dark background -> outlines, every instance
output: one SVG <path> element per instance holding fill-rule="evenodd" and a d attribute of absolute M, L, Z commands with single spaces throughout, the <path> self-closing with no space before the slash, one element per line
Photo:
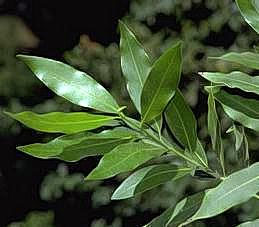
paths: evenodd
<path fill-rule="evenodd" d="M 97 209 L 92 207 L 91 192 L 65 192 L 62 198 L 47 202 L 42 200 L 39 195 L 40 186 L 45 176 L 51 171 L 55 171 L 60 161 L 42 160 L 30 157 L 17 151 L 16 146 L 35 142 L 44 137 L 42 133 L 38 133 L 23 127 L 19 134 L 1 134 L 0 141 L 1 148 L 0 165 L 0 226 L 5 226 L 11 222 L 23 220 L 30 211 L 36 210 L 45 211 L 52 210 L 55 214 L 55 225 L 60 227 L 73 226 L 90 226 L 94 219 L 102 217 L 106 219 L 108 223 L 113 221 L 115 214 L 112 208 L 118 202 L 112 202 Z M 64 52 L 71 49 L 77 45 L 81 35 L 86 34 L 94 41 L 106 46 L 113 42 L 119 43 L 119 36 L 117 28 L 118 22 L 130 9 L 130 0 L 119 0 L 63 1 L 29 0 L 25 1 L 0 0 L 0 15 L 15 15 L 22 19 L 39 39 L 39 44 L 37 48 L 18 51 L 45 57 L 62 60 Z M 200 41 L 203 45 L 217 47 L 223 52 L 229 48 L 236 40 L 238 33 L 252 32 L 247 26 L 242 26 L 238 31 L 234 31 L 228 24 L 224 24 L 219 31 L 210 31 L 208 35 Z M 31 107 L 42 102 L 46 99 L 54 98 L 54 94 L 50 93 L 48 89 L 38 84 L 33 88 L 30 96 L 19 97 L 22 104 Z M 152 32 L 156 32 L 165 27 L 179 32 L 182 26 L 175 16 L 159 13 L 156 18 L 156 22 L 149 26 Z M 123 217 L 123 226 L 141 226 L 163 211 L 143 211 L 137 208 L 135 216 Z M 197 24 L 211 15 L 213 11 L 205 7 L 205 0 L 200 4 L 193 4 L 191 9 L 185 11 L 183 16 Z M 89 161 L 83 160 L 76 163 L 66 164 L 72 174 L 79 172 L 85 175 L 96 165 L 97 159 L 93 158 Z M 206 226 L 233 226 L 239 223 L 237 215 L 233 215 L 232 211 L 229 211 L 217 221 L 210 219 L 206 221 Z M 206 97 L 199 93 L 198 98 L 201 102 L 193 107 L 196 116 L 200 117 L 206 110 Z M 195 78 L 197 72 L 185 72 L 190 76 L 182 81 L 183 87 Z M 0 106 L 7 106 L 8 101 L 16 95 L 10 96 L 0 96 Z M 194 54 L 197 61 L 206 58 L 206 53 L 201 50 Z M 112 184 L 117 185 L 119 184 L 113 179 L 103 184 Z M 255 41 L 251 41 L 246 48 L 251 47 Z M 192 191 L 191 187 L 187 188 L 186 192 Z M 143 20 L 144 25 L 148 23 Z M 154 50 L 159 49 L 158 45 Z"/>

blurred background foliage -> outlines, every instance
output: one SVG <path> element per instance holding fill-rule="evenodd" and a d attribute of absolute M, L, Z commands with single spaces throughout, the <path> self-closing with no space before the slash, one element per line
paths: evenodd
<path fill-rule="evenodd" d="M 40 175 L 39 184 L 32 190 L 36 190 L 36 196 L 29 199 L 41 201 L 24 209 L 24 213 L 17 215 L 18 210 L 11 207 L 4 217 L 3 226 L 10 222 L 9 227 L 24 226 L 42 226 L 46 227 L 59 226 L 80 226 L 103 227 L 141 226 L 186 195 L 215 184 L 215 182 L 202 182 L 189 176 L 174 182 L 169 182 L 134 198 L 123 201 L 110 201 L 110 196 L 114 190 L 127 175 L 127 173 L 103 182 L 83 182 L 83 175 L 95 166 L 97 160 L 93 158 L 75 163 L 62 163 L 58 161 L 40 161 L 15 151 L 15 145 L 31 143 L 37 141 L 48 141 L 52 135 L 46 136 L 40 133 L 32 132 L 2 114 L 4 109 L 13 112 L 25 111 L 29 109 L 41 113 L 53 111 L 72 111 L 83 110 L 56 96 L 40 83 L 22 63 L 16 60 L 15 56 L 16 52 L 30 53 L 32 48 L 37 48 L 39 40 L 18 17 L 10 16 L 0 16 L 0 119 L 1 123 L 0 132 L 1 143 L 7 148 L 2 150 L 8 158 L 7 162 L 1 158 L 0 175 L 0 193 L 8 199 L 15 191 L 6 193 L 10 177 L 23 178 L 19 181 L 30 186 L 34 183 L 26 182 L 31 174 L 36 175 L 33 179 Z M 204 142 L 210 160 L 216 157 L 210 150 L 209 140 L 206 125 L 207 97 L 202 88 L 205 82 L 201 80 L 197 73 L 201 71 L 221 71 L 226 72 L 235 69 L 240 69 L 249 73 L 249 70 L 236 65 L 214 60 L 208 60 L 208 56 L 217 56 L 230 51 L 240 52 L 250 50 L 258 43 L 258 38 L 253 30 L 245 24 L 235 4 L 232 0 L 132 0 L 127 13 L 123 18 L 131 27 L 152 57 L 155 60 L 168 46 L 180 39 L 184 41 L 184 60 L 181 87 L 198 120 L 199 130 L 199 136 Z M 106 87 L 114 96 L 121 105 L 128 105 L 127 112 L 134 117 L 139 116 L 129 99 L 121 72 L 119 46 L 118 42 L 111 43 L 105 46 L 90 39 L 88 34 L 82 34 L 76 46 L 65 51 L 62 60 L 83 71 L 87 72 Z M 247 203 L 209 220 L 197 222 L 191 226 L 233 226 L 241 222 L 254 219 L 259 217 L 259 209 L 258 200 L 252 200 Z M 233 147 L 234 139 L 225 133 L 231 123 L 219 108 L 221 120 L 227 164 L 230 170 L 238 169 L 238 161 Z M 259 147 L 257 134 L 247 130 L 252 159 L 256 157 L 255 152 Z M 6 174 L 6 171 L 14 171 L 14 174 Z M 210 163 L 217 168 L 217 163 Z M 23 196 L 21 189 L 18 196 Z"/>

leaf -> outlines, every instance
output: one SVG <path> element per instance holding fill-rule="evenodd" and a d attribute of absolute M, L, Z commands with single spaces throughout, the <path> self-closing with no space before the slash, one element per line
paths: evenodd
<path fill-rule="evenodd" d="M 219 57 L 209 57 L 212 59 L 224 60 L 227 61 L 240 64 L 245 66 L 249 68 L 255 69 L 259 69 L 259 54 L 254 53 L 250 52 L 239 53 L 231 52 Z"/>
<path fill-rule="evenodd" d="M 259 161 L 249 167 L 236 172 L 230 175 L 226 178 L 215 188 L 207 190 L 205 196 L 199 209 L 194 215 L 194 216 L 189 219 L 188 223 L 192 222 L 196 220 L 201 219 L 212 217 L 222 213 L 232 207 L 245 202 L 251 198 L 259 192 Z"/>
<path fill-rule="evenodd" d="M 182 43 L 178 41 L 178 43 L 165 52 L 154 64 L 144 85 L 141 96 L 141 110 L 142 122 L 148 122 L 157 117 L 164 109 L 168 103 L 174 95 L 179 83 L 181 73 L 182 63 Z"/>
<path fill-rule="evenodd" d="M 45 58 L 32 56 L 18 55 L 17 58 L 23 61 L 40 80 L 48 87 L 54 92 L 58 95 L 64 98 L 77 105 L 81 106 L 95 109 L 100 111 L 112 113 L 117 113 L 118 105 L 114 99 L 109 93 L 108 91 L 95 81 L 95 80 L 85 73 L 77 70 L 72 67 L 61 62 Z"/>
<path fill-rule="evenodd" d="M 239 122 L 241 124 L 246 127 L 254 130 L 259 132 L 259 119 L 255 119 L 248 116 L 247 115 L 240 112 L 236 110 L 231 108 L 228 106 L 221 103 L 224 111 L 229 117 L 235 121 Z"/>
<path fill-rule="evenodd" d="M 111 199 L 115 200 L 126 199 L 134 196 L 138 194 L 142 193 L 155 187 L 168 181 L 175 180 L 180 178 L 188 174 L 192 171 L 192 168 L 179 167 L 175 165 L 167 164 L 162 164 L 156 165 L 146 167 L 136 171 L 136 172 L 131 175 L 125 180 L 122 183 L 116 190 L 113 194 Z"/>
<path fill-rule="evenodd" d="M 162 133 L 163 120 L 163 116 L 161 116 L 163 115 L 159 116 L 155 119 L 152 121 L 151 127 L 158 133 L 160 139 L 161 138 L 162 138 L 161 132 Z"/>
<path fill-rule="evenodd" d="M 255 220 L 243 223 L 237 226 L 238 227 L 258 227 L 259 225 L 259 219 L 257 219 Z"/>
<path fill-rule="evenodd" d="M 151 63 L 148 56 L 143 47 L 137 39 L 134 34 L 127 25 L 120 21 L 119 23 L 121 38 L 120 42 L 121 64 L 122 71 L 127 83 L 127 88 L 130 96 L 138 111 L 141 112 L 140 101 L 141 93 L 145 82 L 151 67 Z"/>
<path fill-rule="evenodd" d="M 205 89 L 209 92 L 208 101 L 208 132 L 211 138 L 212 146 L 213 150 L 217 152 L 216 153 L 219 159 L 220 164 L 222 168 L 223 173 L 225 176 L 225 169 L 224 152 L 222 140 L 221 135 L 221 127 L 220 122 L 218 118 L 215 101 L 215 90 L 217 90 L 220 88 L 211 86 L 212 87 L 208 87 Z"/>
<path fill-rule="evenodd" d="M 200 73 L 201 76 L 210 81 L 217 84 L 223 84 L 228 87 L 233 88 L 237 88 L 247 92 L 252 92 L 256 94 L 259 94 L 259 76 L 255 76 L 253 77 L 248 75 L 248 74 L 241 72 L 236 71 L 228 74 L 224 73 L 212 72 L 208 72 Z"/>
<path fill-rule="evenodd" d="M 186 147 L 189 151 L 193 152 L 196 150 L 197 140 L 197 125 L 195 117 L 192 111 L 185 101 L 183 96 L 179 90 L 177 90 L 174 97 L 173 98 L 170 102 L 166 109 L 165 114 L 166 121 L 171 131 L 180 143 Z"/>
<path fill-rule="evenodd" d="M 252 118 L 259 119 L 259 101 L 252 99 L 244 98 L 238 95 L 233 95 L 228 93 L 223 90 L 221 90 L 214 94 L 214 96 L 220 103 L 229 107 L 248 116 Z"/>
<path fill-rule="evenodd" d="M 204 149 L 203 146 L 199 140 L 197 140 L 197 143 L 195 151 L 191 152 L 189 150 L 185 150 L 185 155 L 191 159 L 194 160 L 198 163 L 199 163 L 199 166 L 208 167 L 208 162 L 206 154 Z M 193 164 L 188 162 L 189 166 L 193 166 Z"/>
<path fill-rule="evenodd" d="M 235 150 L 237 154 L 237 159 L 240 164 L 241 167 L 247 167 L 249 164 L 249 158 L 248 141 L 243 126 L 238 126 L 234 124 L 233 127 L 233 131 L 235 138 Z"/>
<path fill-rule="evenodd" d="M 59 137 L 47 143 L 37 143 L 24 146 L 17 147 L 17 149 L 30 155 L 38 158 L 47 159 L 60 159 L 66 161 L 77 161 L 81 159 L 89 156 L 98 155 L 102 155 L 110 151 L 117 146 L 123 143 L 126 143 L 137 137 L 137 135 L 134 131 L 124 128 L 116 128 L 112 130 L 106 130 L 98 134 L 91 133 L 87 132 L 83 132 L 75 134 L 67 135 Z"/>
<path fill-rule="evenodd" d="M 178 203 L 177 204 L 170 207 L 158 217 L 153 220 L 148 224 L 143 227 L 146 227 L 174 227 L 183 226 L 180 224 L 182 224 L 190 218 L 199 208 L 201 204 L 204 197 L 204 192 L 200 192 L 186 198 L 182 200 Z"/>
<path fill-rule="evenodd" d="M 45 114 L 37 114 L 29 111 L 25 111 L 17 114 L 15 114 L 8 112 L 4 112 L 9 116 L 24 124 L 26 126 L 39 131 L 53 133 L 63 133 L 68 134 L 75 133 L 87 130 L 91 130 L 102 126 L 106 126 L 110 124 L 113 120 L 118 117 L 99 115 L 90 114 L 82 112 L 69 113 L 57 112 L 53 112 Z"/>
<path fill-rule="evenodd" d="M 259 34 L 259 5 L 257 1 L 255 0 L 236 0 L 237 5 L 242 15 L 248 24 Z"/>
<path fill-rule="evenodd" d="M 134 142 L 122 145 L 117 147 L 113 150 L 103 156 L 98 165 L 86 178 L 86 180 L 94 180 L 105 179 L 117 175 L 117 174 L 133 170 L 142 164 L 153 158 L 161 155 L 167 151 L 162 147 L 151 144 L 140 142 Z"/>

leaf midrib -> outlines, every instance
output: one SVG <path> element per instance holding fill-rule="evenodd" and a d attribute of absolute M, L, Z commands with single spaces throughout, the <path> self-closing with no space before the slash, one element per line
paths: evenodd
<path fill-rule="evenodd" d="M 117 167 L 122 163 L 126 161 L 138 153 L 144 152 L 148 150 L 151 151 L 155 151 L 157 150 L 158 151 L 163 149 L 159 148 L 142 148 L 144 147 L 140 148 L 139 147 L 138 151 L 133 152 L 123 159 L 122 159 L 119 161 L 114 165 L 109 168 L 106 168 L 105 171 L 109 172 L 113 175 L 115 173 L 111 172 L 115 169 L 115 171 Z M 102 170 L 101 172 L 103 172 Z"/>
<path fill-rule="evenodd" d="M 176 55 L 174 55 L 165 72 L 162 77 L 162 80 L 161 80 L 157 90 L 156 91 L 153 97 L 154 97 L 151 101 L 151 102 L 144 116 L 143 117 L 142 123 L 143 122 L 144 122 L 146 118 L 149 113 L 151 108 L 157 97 L 162 85 L 163 85 L 165 79 L 165 75 L 167 75 L 167 74 L 169 70 L 169 69 L 174 61 L 176 57 Z M 152 71 L 151 72 L 152 74 Z"/>

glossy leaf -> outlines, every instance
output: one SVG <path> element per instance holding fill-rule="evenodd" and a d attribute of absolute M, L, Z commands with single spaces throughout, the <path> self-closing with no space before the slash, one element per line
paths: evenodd
<path fill-rule="evenodd" d="M 179 83 L 181 73 L 182 63 L 182 44 L 183 43 L 179 42 L 168 50 L 155 62 L 153 66 L 144 85 L 141 96 L 141 110 L 142 122 L 148 122 L 156 118 L 164 109 L 168 103 L 174 95 Z"/>
<path fill-rule="evenodd" d="M 259 219 L 256 219 L 256 220 L 243 223 L 237 226 L 238 227 L 258 227 L 259 225 Z"/>
<path fill-rule="evenodd" d="M 140 99 L 142 90 L 147 77 L 151 67 L 151 63 L 148 56 L 143 47 L 137 39 L 134 34 L 127 25 L 120 21 L 119 25 L 120 29 L 121 38 L 120 42 L 121 64 L 122 71 L 127 83 L 127 88 L 130 96 L 138 111 L 140 112 L 141 109 L 140 104 Z"/>
<path fill-rule="evenodd" d="M 259 163 L 255 163 L 249 167 L 236 172 L 230 175 L 226 178 L 215 188 L 207 190 L 205 196 L 201 205 L 199 209 L 194 216 L 189 219 L 189 223 L 196 220 L 201 219 L 207 218 L 218 215 L 218 214 L 222 213 L 232 207 L 245 202 L 251 198 L 259 192 L 259 174 L 258 176 L 259 168 Z"/>
<path fill-rule="evenodd" d="M 151 144 L 140 142 L 134 142 L 122 145 L 117 147 L 113 150 L 103 156 L 98 165 L 87 177 L 86 180 L 94 180 L 105 179 L 117 175 L 117 174 L 133 170 L 142 164 L 153 158 L 161 155 L 166 152 L 162 147 Z"/>
<path fill-rule="evenodd" d="M 236 71 L 228 74 L 224 73 L 212 72 L 208 72 L 200 73 L 201 76 L 210 81 L 217 84 L 223 84 L 231 88 L 237 88 L 247 92 L 252 92 L 256 94 L 259 94 L 259 76 L 249 76 L 248 74 L 241 72 Z"/>
<path fill-rule="evenodd" d="M 162 164 L 160 165 L 155 165 L 146 167 L 136 171 L 136 172 L 131 175 L 125 180 L 122 183 L 116 190 L 113 194 L 112 197 L 113 200 L 117 200 L 129 198 L 134 196 L 137 194 L 142 193 L 155 187 L 159 185 L 169 181 L 178 179 L 188 174 L 192 171 L 192 168 L 179 167 L 175 165 L 167 164 Z"/>
<path fill-rule="evenodd" d="M 77 161 L 81 159 L 89 156 L 98 155 L 102 155 L 110 151 L 117 146 L 123 143 L 127 143 L 133 139 L 137 137 L 137 135 L 134 131 L 123 128 L 116 128 L 112 130 L 106 130 L 98 134 L 91 133 L 85 132 L 63 136 L 57 138 L 47 143 L 37 143 L 24 146 L 17 147 L 17 149 L 28 154 L 38 158 L 47 159 L 53 158 L 56 159 L 60 159 L 66 161 Z"/>
<path fill-rule="evenodd" d="M 183 96 L 179 90 L 177 90 L 174 97 L 173 98 L 170 102 L 166 109 L 165 114 L 166 121 L 171 131 L 180 143 L 184 146 L 190 151 L 193 152 L 196 150 L 197 140 L 197 125 L 195 117 L 192 111 L 185 101 Z"/>
<path fill-rule="evenodd" d="M 240 64 L 253 69 L 259 69 L 259 54 L 254 53 L 250 52 L 239 53 L 231 52 L 219 57 L 212 57 L 212 59 L 216 59 L 223 60 L 231 62 Z M 259 17 L 259 14 L 258 15 Z"/>
<path fill-rule="evenodd" d="M 259 119 L 259 102 L 258 100 L 245 98 L 238 95 L 233 95 L 228 93 L 223 90 L 220 90 L 220 91 L 214 94 L 214 96 L 218 102 L 219 101 L 222 104 L 227 106 L 250 117 L 252 118 Z"/>
<path fill-rule="evenodd" d="M 201 192 L 196 194 L 195 194 L 186 198 L 182 200 L 178 203 L 177 204 L 170 207 L 164 212 L 159 216 L 143 227 L 172 227 L 177 227 L 186 222 L 190 217 L 196 213 L 200 206 L 203 200 L 205 192 Z"/>
<path fill-rule="evenodd" d="M 225 174 L 224 153 L 224 152 L 221 135 L 221 127 L 216 108 L 215 99 L 215 95 L 214 91 L 218 88 L 211 87 L 207 87 L 207 91 L 209 92 L 208 101 L 208 132 L 211 138 L 212 146 L 213 149 L 216 153 L 219 159 L 221 167 L 222 167 L 223 174 Z"/>
<path fill-rule="evenodd" d="M 241 13 L 244 18 L 249 25 L 259 34 L 259 3 L 256 1 L 258 0 L 236 0 L 236 2 Z"/>
<path fill-rule="evenodd" d="M 80 132 L 82 131 L 94 129 L 102 126 L 106 126 L 110 124 L 116 117 L 100 115 L 89 114 L 84 112 L 66 113 L 60 112 L 53 112 L 45 114 L 38 114 L 28 111 L 15 114 L 7 112 L 5 112 L 6 114 L 27 126 L 33 129 L 44 132 L 57 133 L 63 133 L 68 134 Z"/>
<path fill-rule="evenodd" d="M 61 62 L 45 58 L 32 56 L 18 55 L 18 59 L 22 60 L 41 81 L 49 88 L 58 95 L 66 99 L 75 104 L 80 106 L 92 108 L 100 111 L 113 113 L 117 113 L 118 105 L 114 99 L 105 88 L 98 84 L 95 80 L 85 73 L 77 70 L 72 67 Z"/>

